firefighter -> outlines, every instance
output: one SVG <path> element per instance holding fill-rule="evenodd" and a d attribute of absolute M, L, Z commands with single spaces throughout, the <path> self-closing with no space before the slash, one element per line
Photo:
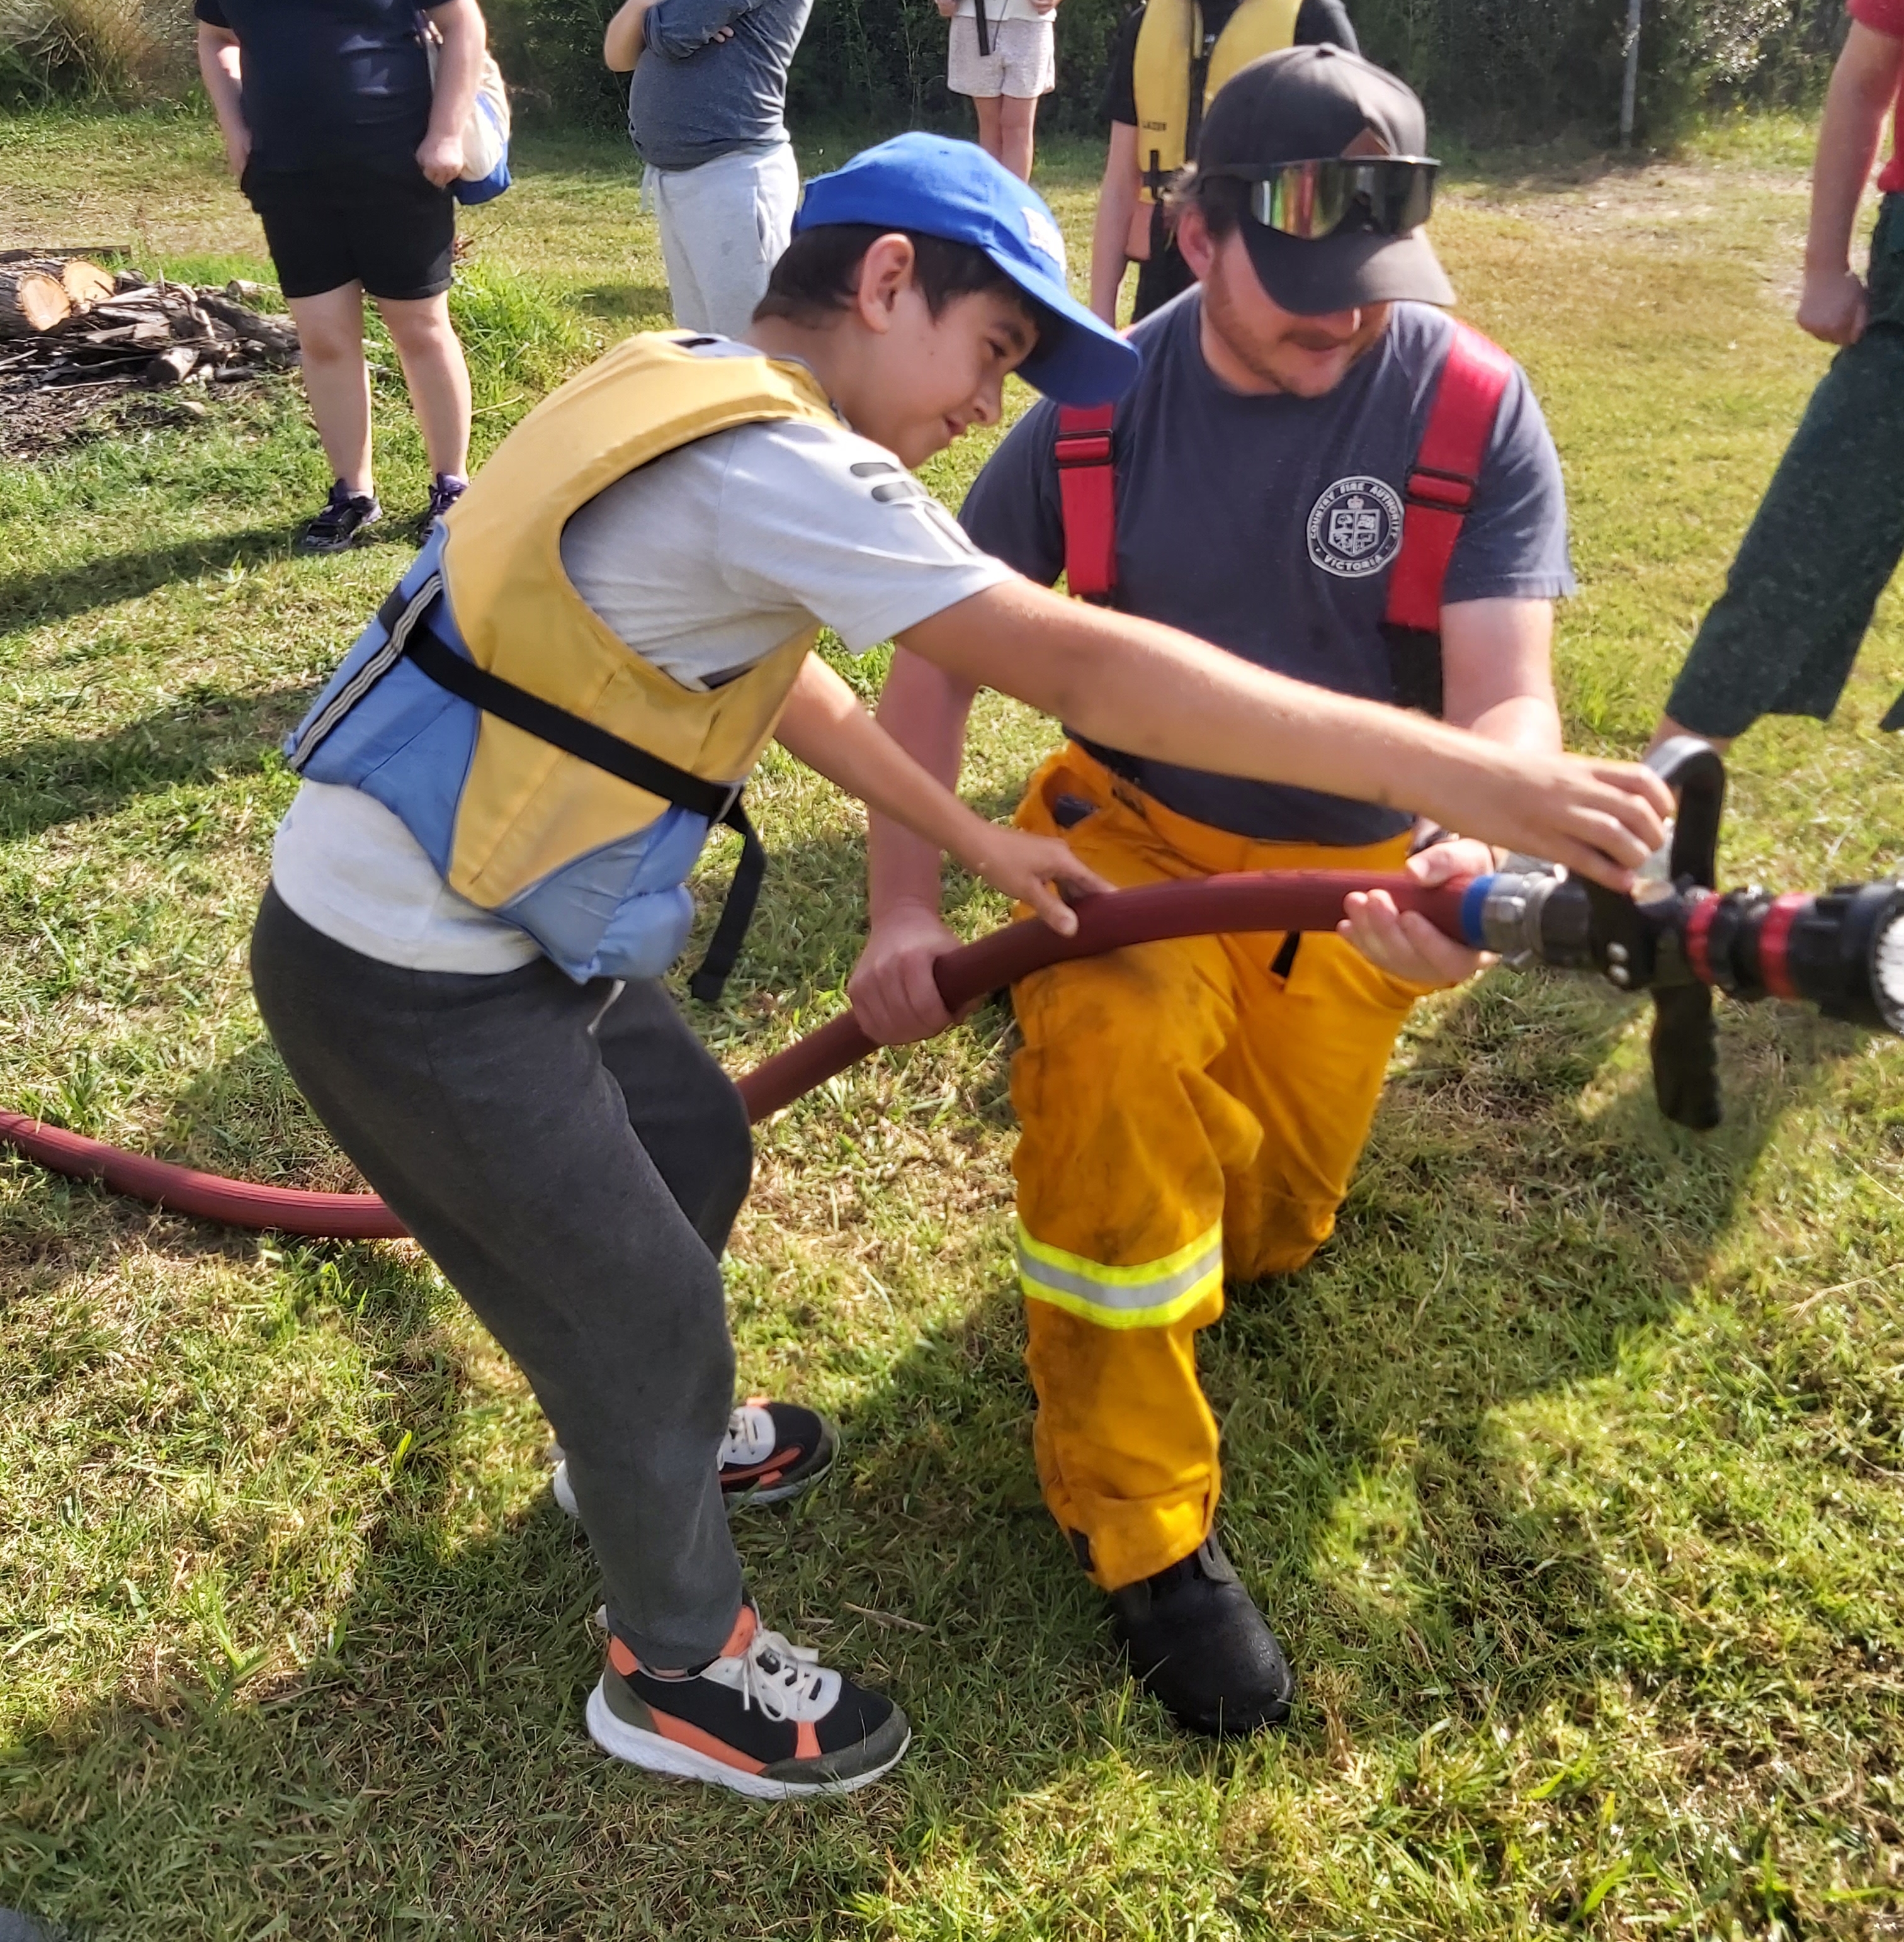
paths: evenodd
<path fill-rule="evenodd" d="M 1215 98 L 1177 204 L 1178 238 L 1198 287 L 1133 329 L 1143 368 L 1114 412 L 1079 419 L 1041 404 L 1023 417 L 974 483 L 961 517 L 977 544 L 1047 584 L 1068 566 L 1071 588 L 1199 636 L 1244 660 L 1360 698 L 1410 703 L 1530 756 L 1561 743 L 1549 664 L 1553 599 L 1572 590 L 1558 458 L 1525 376 L 1504 354 L 1445 312 L 1454 295 L 1424 232 L 1435 179 L 1420 103 L 1400 81 L 1357 57 L 1322 45 L 1289 49 L 1246 66 Z M 1286 1717 L 1292 1682 L 1277 1642 L 1216 1539 L 1218 1429 L 1195 1374 L 1195 1335 L 1222 1313 L 1225 1282 L 1298 1270 L 1328 1236 L 1371 1122 L 1396 1032 L 1418 996 L 1470 976 L 1479 960 L 1380 895 L 1353 899 L 1340 936 L 1224 936 L 1151 944 L 1041 972 L 1016 987 L 1017 1258 L 1038 1407 L 1035 1450 L 1047 1505 L 1111 1606 L 1134 1670 L 1185 1726 L 1215 1734 L 1253 1729 Z M 1154 761 L 1076 732 L 1033 776 L 1017 815 L 1024 829 L 1065 835 L 1080 859 L 1121 887 L 1241 869 L 1406 868 L 1430 883 L 1493 867 L 1479 842 L 1433 842 L 1394 807 L 1181 764 Z M 894 825 L 874 819 L 872 934 L 850 988 L 863 1024 L 888 1042 L 924 1035 L 944 1023 L 930 964 L 955 942 L 938 917 L 940 859 Z M 879 711 L 882 725 L 945 780 L 955 776 L 970 687 L 902 652 Z"/>

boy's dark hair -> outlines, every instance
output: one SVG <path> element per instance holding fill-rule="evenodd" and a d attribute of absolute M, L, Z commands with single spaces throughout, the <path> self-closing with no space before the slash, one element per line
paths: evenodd
<path fill-rule="evenodd" d="M 1043 336 L 1048 324 L 1047 313 L 977 247 L 927 234 L 867 224 L 821 224 L 796 235 L 771 270 L 767 293 L 753 312 L 756 319 L 782 318 L 799 324 L 811 326 L 848 307 L 857 286 L 858 271 L 868 250 L 879 237 L 895 233 L 907 235 L 915 249 L 915 278 L 934 319 L 954 300 L 995 289 L 1016 302 Z"/>
<path fill-rule="evenodd" d="M 1243 180 L 1226 176 L 1202 176 L 1192 164 L 1178 173 L 1165 190 L 1164 201 L 1173 229 L 1185 210 L 1193 205 L 1200 210 L 1213 240 L 1220 242 L 1240 228 L 1248 206 L 1251 185 Z"/>

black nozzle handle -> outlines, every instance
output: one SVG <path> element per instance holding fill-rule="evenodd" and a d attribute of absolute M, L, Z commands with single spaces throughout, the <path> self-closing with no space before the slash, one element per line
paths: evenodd
<path fill-rule="evenodd" d="M 1712 989 L 1703 984 L 1665 985 L 1653 991 L 1654 1014 L 1650 1040 L 1655 1098 L 1662 1115 L 1672 1122 L 1696 1131 L 1707 1131 L 1719 1125 L 1722 1110 Z"/>
<path fill-rule="evenodd" d="M 1688 880 L 1704 888 L 1716 888 L 1716 852 L 1725 803 L 1726 780 L 1723 761 L 1718 751 L 1698 737 L 1679 735 L 1660 745 L 1647 757 L 1645 764 L 1678 793 L 1679 799 L 1669 860 L 1670 877 L 1676 884 Z"/>

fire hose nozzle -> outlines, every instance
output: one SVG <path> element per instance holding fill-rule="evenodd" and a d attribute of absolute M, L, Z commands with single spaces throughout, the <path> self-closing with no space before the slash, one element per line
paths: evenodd
<path fill-rule="evenodd" d="M 1512 961 L 1535 960 L 1562 969 L 1599 969 L 1593 951 L 1590 907 L 1566 878 L 1553 867 L 1537 865 L 1525 869 L 1507 869 L 1473 880 L 1464 898 L 1461 920 L 1469 943 Z"/>
<path fill-rule="evenodd" d="M 1904 1035 L 1904 887 L 1892 880 L 1835 887 L 1824 893 L 1771 896 L 1755 887 L 1698 899 L 1684 910 L 1682 926 L 1686 962 L 1693 976 L 1749 1003 L 1768 996 L 1813 1003 L 1826 1015 L 1872 1028 Z"/>
<path fill-rule="evenodd" d="M 1816 974 L 1805 961 L 1809 938 L 1801 933 L 1793 939 L 1795 982 L 1826 1015 L 1904 1036 L 1904 887 L 1892 880 L 1835 888 L 1814 901 L 1814 925 L 1828 934 Z"/>

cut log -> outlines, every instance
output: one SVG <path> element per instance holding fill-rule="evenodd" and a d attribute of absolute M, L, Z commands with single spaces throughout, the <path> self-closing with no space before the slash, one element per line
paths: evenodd
<path fill-rule="evenodd" d="M 207 292 L 201 294 L 198 301 L 204 311 L 230 328 L 241 341 L 256 345 L 281 357 L 295 357 L 299 348 L 296 325 L 288 318 L 263 315 Z"/>
<path fill-rule="evenodd" d="M 146 382 L 161 386 L 180 384 L 191 375 L 198 360 L 198 351 L 192 347 L 179 345 L 167 349 L 152 359 L 145 368 L 144 375 Z"/>
<path fill-rule="evenodd" d="M 76 310 L 82 311 L 112 298 L 115 293 L 115 282 L 112 275 L 98 265 L 81 258 L 71 258 L 61 263 L 59 272 L 61 281 Z"/>
<path fill-rule="evenodd" d="M 72 302 L 59 277 L 37 267 L 20 265 L 0 267 L 0 338 L 15 338 L 44 332 L 66 320 L 72 313 Z"/>

